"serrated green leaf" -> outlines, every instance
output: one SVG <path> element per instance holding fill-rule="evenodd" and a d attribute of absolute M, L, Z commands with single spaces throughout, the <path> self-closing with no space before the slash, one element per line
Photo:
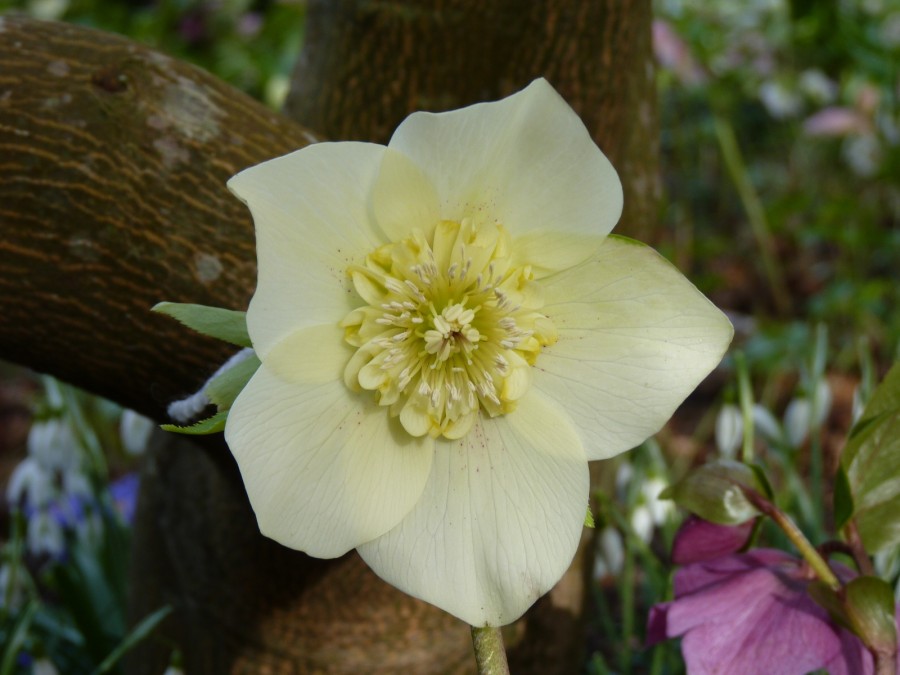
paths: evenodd
<path fill-rule="evenodd" d="M 662 492 L 660 498 L 673 499 L 678 505 L 708 521 L 724 525 L 737 525 L 757 516 L 761 513 L 752 505 L 743 492 L 742 486 L 764 494 L 765 488 L 759 483 L 755 471 L 750 467 L 742 463 L 729 460 L 721 460 L 705 464 L 692 470 L 682 479 Z"/>
<path fill-rule="evenodd" d="M 220 412 L 230 409 L 238 395 L 258 369 L 261 364 L 260 360 L 254 353 L 219 375 L 208 384 L 204 391 L 206 395 L 217 407 Z"/>
<path fill-rule="evenodd" d="M 588 507 L 586 513 L 584 524 L 584 526 L 590 529 L 594 529 L 596 527 L 595 520 L 591 511 L 590 507 Z"/>
<path fill-rule="evenodd" d="M 222 308 L 194 304 L 162 302 L 153 307 L 152 311 L 164 314 L 173 318 L 195 331 L 241 347 L 252 347 L 246 324 L 246 313 Z"/>
<path fill-rule="evenodd" d="M 161 428 L 166 431 L 188 435 L 206 435 L 216 433 L 224 430 L 228 414 L 227 410 L 221 411 L 210 417 L 188 426 L 181 426 L 170 424 L 161 425 Z"/>
<path fill-rule="evenodd" d="M 873 393 L 842 454 L 841 464 L 845 472 L 853 507 L 852 514 L 867 552 L 872 554 L 900 544 L 900 520 L 896 514 L 900 512 L 900 364 L 896 364 Z"/>

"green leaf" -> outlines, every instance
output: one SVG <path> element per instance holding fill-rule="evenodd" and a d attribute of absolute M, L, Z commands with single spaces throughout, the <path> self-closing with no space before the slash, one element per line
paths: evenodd
<path fill-rule="evenodd" d="M 170 316 L 195 331 L 241 347 L 252 347 L 246 325 L 246 313 L 227 309 L 194 304 L 162 302 L 154 306 L 151 310 Z"/>
<path fill-rule="evenodd" d="M 118 644 L 95 670 L 93 675 L 101 675 L 109 672 L 124 655 L 147 637 L 172 610 L 171 606 L 165 606 L 145 618 Z"/>
<path fill-rule="evenodd" d="M 238 395 L 258 369 L 261 364 L 260 360 L 254 353 L 216 377 L 206 386 L 205 393 L 213 403 L 217 406 L 219 411 L 229 410 Z"/>
<path fill-rule="evenodd" d="M 897 363 L 874 392 L 859 421 L 853 430 L 841 458 L 841 464 L 846 474 L 848 491 L 852 499 L 852 514 L 867 552 L 873 554 L 900 544 L 900 519 L 896 515 L 900 510 L 900 363 Z"/>
<path fill-rule="evenodd" d="M 853 497 L 848 477 L 845 468 L 839 465 L 837 471 L 835 479 L 833 500 L 835 524 L 838 530 L 843 528 L 853 515 L 854 508 Z"/>
<path fill-rule="evenodd" d="M 660 494 L 660 498 L 673 499 L 678 505 L 708 521 L 724 525 L 738 525 L 761 514 L 750 502 L 745 495 L 741 486 L 751 489 L 765 495 L 765 486 L 760 483 L 754 469 L 742 463 L 730 460 L 720 460 L 705 464 L 691 471 L 682 479 L 669 487 Z"/>
<path fill-rule="evenodd" d="M 590 529 L 594 529 L 596 527 L 595 520 L 591 511 L 590 506 L 588 506 L 585 517 L 584 526 Z"/>
<path fill-rule="evenodd" d="M 224 430 L 226 421 L 229 411 L 225 410 L 217 413 L 211 417 L 200 421 L 190 426 L 181 426 L 170 424 L 161 425 L 161 428 L 166 431 L 188 435 L 206 435 L 220 432 Z"/>
<path fill-rule="evenodd" d="M 16 664 L 16 659 L 20 650 L 24 645 L 32 620 L 40 605 L 38 602 L 33 600 L 26 607 L 16 622 L 11 634 L 5 644 L 0 662 L 0 675 L 13 675 Z"/>

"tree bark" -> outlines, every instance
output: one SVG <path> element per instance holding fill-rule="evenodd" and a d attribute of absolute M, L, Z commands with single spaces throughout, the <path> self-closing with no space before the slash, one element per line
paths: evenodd
<path fill-rule="evenodd" d="M 148 311 L 160 299 L 244 308 L 252 292 L 255 276 L 252 225 L 244 207 L 226 191 L 225 180 L 240 169 L 315 141 L 313 133 L 272 113 L 203 72 L 120 38 L 70 26 L 6 17 L 0 20 L 0 321 L 0 355 L 50 373 L 160 419 L 166 403 L 196 389 L 230 350 Z M 655 108 L 649 56 L 649 0 L 515 2 L 312 0 L 307 42 L 296 72 L 288 113 L 331 138 L 383 140 L 412 109 L 444 109 L 503 96 L 543 74 L 569 99 L 624 177 L 627 232 L 640 234 L 651 223 L 656 207 Z M 165 635 L 183 650 L 187 673 L 324 673 L 465 672 L 473 662 L 467 628 L 444 613 L 395 591 L 372 575 L 354 553 L 335 561 L 318 561 L 261 538 L 232 460 L 220 439 L 210 439 L 202 452 L 172 437 L 148 460 L 139 508 L 134 567 L 135 619 L 167 602 L 177 610 L 164 626 Z M 581 622 L 589 547 L 584 547 L 571 573 L 507 636 L 513 672 L 574 673 L 583 644 Z M 137 654 L 129 669 L 137 675 L 162 672 L 170 644 L 154 642 Z"/>
<path fill-rule="evenodd" d="M 365 0 L 310 0 L 304 46 L 294 71 L 285 111 L 291 118 L 332 138 L 386 143 L 398 124 L 415 110 L 443 111 L 510 95 L 538 77 L 545 76 L 573 107 L 621 175 L 625 190 L 625 213 L 616 231 L 648 241 L 659 238 L 659 229 L 654 227 L 660 194 L 655 71 L 651 48 L 651 8 L 649 0 L 491 0 L 407 0 L 392 2 Z"/>

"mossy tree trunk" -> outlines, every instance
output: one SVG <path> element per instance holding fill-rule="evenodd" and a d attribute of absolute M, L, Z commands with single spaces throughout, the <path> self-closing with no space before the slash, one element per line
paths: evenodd
<path fill-rule="evenodd" d="M 230 350 L 148 311 L 160 299 L 244 308 L 252 292 L 255 276 L 252 225 L 243 206 L 226 191 L 225 180 L 237 170 L 317 140 L 311 131 L 272 113 L 203 72 L 121 38 L 80 28 L 7 16 L 0 23 L 0 356 L 64 379 L 162 420 L 166 402 L 195 390 Z M 626 191 L 625 232 L 642 235 L 651 227 L 657 205 L 655 101 L 650 56 L 649 0 L 559 1 L 470 0 L 374 2 L 367 0 L 312 0 L 309 7 L 307 40 L 296 70 L 287 114 L 323 136 L 384 141 L 406 113 L 416 109 L 446 109 L 506 95 L 538 76 L 546 76 L 576 108 L 621 173 Z M 464 672 L 472 667 L 468 630 L 456 620 L 381 583 L 353 553 L 335 561 L 318 561 L 260 537 L 235 467 L 221 439 L 210 439 L 202 450 L 172 438 L 148 458 L 136 533 L 133 612 L 136 618 L 167 602 L 176 607 L 163 632 L 184 651 L 188 673 L 425 673 Z M 508 636 L 514 673 L 573 673 L 581 656 L 585 557 L 581 556 L 570 574 Z M 131 673 L 156 675 L 164 669 L 170 643 L 154 641 L 131 660 Z"/>

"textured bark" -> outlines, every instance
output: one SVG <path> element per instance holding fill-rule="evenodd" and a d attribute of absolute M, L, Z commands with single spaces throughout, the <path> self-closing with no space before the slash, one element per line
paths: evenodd
<path fill-rule="evenodd" d="M 295 69 L 285 111 L 294 119 L 332 138 L 387 142 L 396 126 L 414 110 L 442 111 L 505 96 L 519 90 L 540 75 L 548 79 L 576 110 L 623 178 L 626 210 L 617 231 L 647 241 L 660 236 L 654 225 L 660 195 L 655 80 L 650 41 L 651 8 L 649 0 L 445 0 L 411 0 L 388 2 L 365 0 L 309 0 L 306 41 Z"/>
<path fill-rule="evenodd" d="M 229 350 L 147 311 L 159 299 L 244 308 L 252 291 L 255 273 L 251 222 L 244 207 L 226 192 L 225 180 L 239 169 L 304 145 L 314 137 L 200 71 L 122 39 L 75 27 L 5 17 L 0 22 L 0 356 L 52 374 L 159 418 L 167 402 L 195 389 Z M 337 561 L 317 561 L 260 537 L 231 457 L 217 438 L 201 452 L 169 437 L 149 460 L 140 503 L 134 571 L 136 618 L 167 602 L 177 609 L 164 631 L 184 651 L 188 673 L 456 672 L 472 665 L 468 629 L 454 619 L 381 583 L 353 553 Z M 411 109 L 443 109 L 507 94 L 544 74 L 573 103 L 624 177 L 629 232 L 638 233 L 653 220 L 656 177 L 653 84 L 649 78 L 649 0 L 448 2 L 318 0 L 310 3 L 308 41 L 296 73 L 289 113 L 332 137 L 382 140 Z M 507 636 L 513 673 L 575 673 L 580 652 L 586 554 L 584 547 L 570 574 Z M 162 672 L 169 645 L 156 642 L 142 651 L 130 666 L 134 674 Z"/>

